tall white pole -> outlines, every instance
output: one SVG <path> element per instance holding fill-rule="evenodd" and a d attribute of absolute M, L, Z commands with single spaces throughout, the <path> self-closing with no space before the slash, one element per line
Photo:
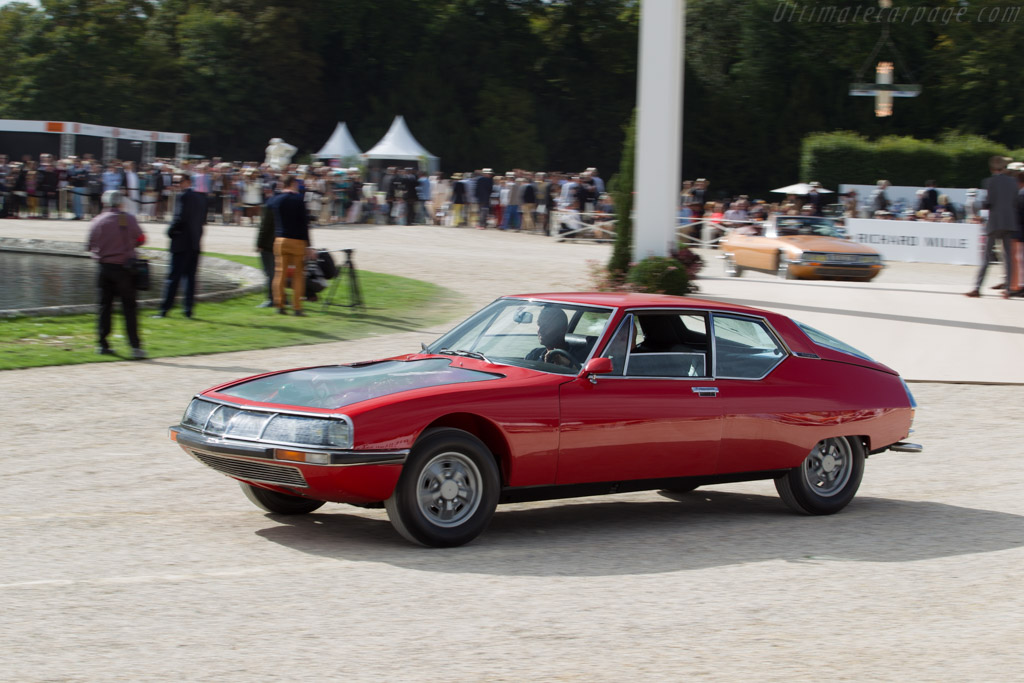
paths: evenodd
<path fill-rule="evenodd" d="M 675 243 L 680 185 L 685 4 L 685 0 L 642 0 L 641 7 L 639 41 L 637 134 L 635 168 L 634 259 L 639 260 L 648 256 L 664 256 Z"/>

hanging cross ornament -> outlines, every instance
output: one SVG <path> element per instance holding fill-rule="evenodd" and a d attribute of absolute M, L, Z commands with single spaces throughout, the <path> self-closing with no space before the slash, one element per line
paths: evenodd
<path fill-rule="evenodd" d="M 918 85 L 911 85 L 893 84 L 893 78 L 894 66 L 892 62 L 878 62 L 876 69 L 876 78 L 875 83 L 852 83 L 849 93 L 852 96 L 875 96 L 875 117 L 893 116 L 893 97 L 915 97 L 920 94 L 922 88 Z"/>
<path fill-rule="evenodd" d="M 921 93 L 921 86 L 914 84 L 894 84 L 894 61 L 879 61 L 875 67 L 876 77 L 874 83 L 858 82 L 852 84 L 848 93 L 852 96 L 875 96 L 875 117 L 887 117 L 893 115 L 893 97 L 915 97 Z M 899 60 L 899 54 L 889 35 L 889 23 L 882 23 L 882 33 L 873 51 L 857 75 L 859 80 L 867 65 L 876 57 L 883 46 L 887 44 L 895 56 Z M 880 0 L 879 4 L 882 9 L 891 9 L 891 0 Z"/>

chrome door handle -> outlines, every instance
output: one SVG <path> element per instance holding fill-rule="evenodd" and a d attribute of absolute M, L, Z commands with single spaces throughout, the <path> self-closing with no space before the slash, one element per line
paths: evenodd
<path fill-rule="evenodd" d="M 692 387 L 692 392 L 702 397 L 716 397 L 719 391 L 717 387 Z"/>

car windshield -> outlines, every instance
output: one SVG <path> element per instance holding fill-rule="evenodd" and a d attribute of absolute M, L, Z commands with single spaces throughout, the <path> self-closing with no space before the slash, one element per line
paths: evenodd
<path fill-rule="evenodd" d="M 873 360 L 868 355 L 849 345 L 823 332 L 794 320 L 807 336 L 816 344 L 868 360 Z"/>
<path fill-rule="evenodd" d="M 778 236 L 815 235 L 834 237 L 845 237 L 845 230 L 837 225 L 834 221 L 817 217 L 790 216 L 777 218 L 776 226 Z"/>
<path fill-rule="evenodd" d="M 500 299 L 475 314 L 425 349 L 429 353 L 477 357 L 498 364 L 508 364 L 561 374 L 576 374 L 590 356 L 598 339 L 603 333 L 612 314 L 612 310 L 573 304 L 522 299 Z"/>

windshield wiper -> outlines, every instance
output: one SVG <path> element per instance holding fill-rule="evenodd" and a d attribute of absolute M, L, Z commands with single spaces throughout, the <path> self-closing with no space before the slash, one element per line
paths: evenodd
<path fill-rule="evenodd" d="M 453 350 L 446 348 L 442 348 L 437 352 L 440 354 L 475 358 L 490 363 L 492 362 L 483 354 L 475 351 L 461 350 Z"/>

